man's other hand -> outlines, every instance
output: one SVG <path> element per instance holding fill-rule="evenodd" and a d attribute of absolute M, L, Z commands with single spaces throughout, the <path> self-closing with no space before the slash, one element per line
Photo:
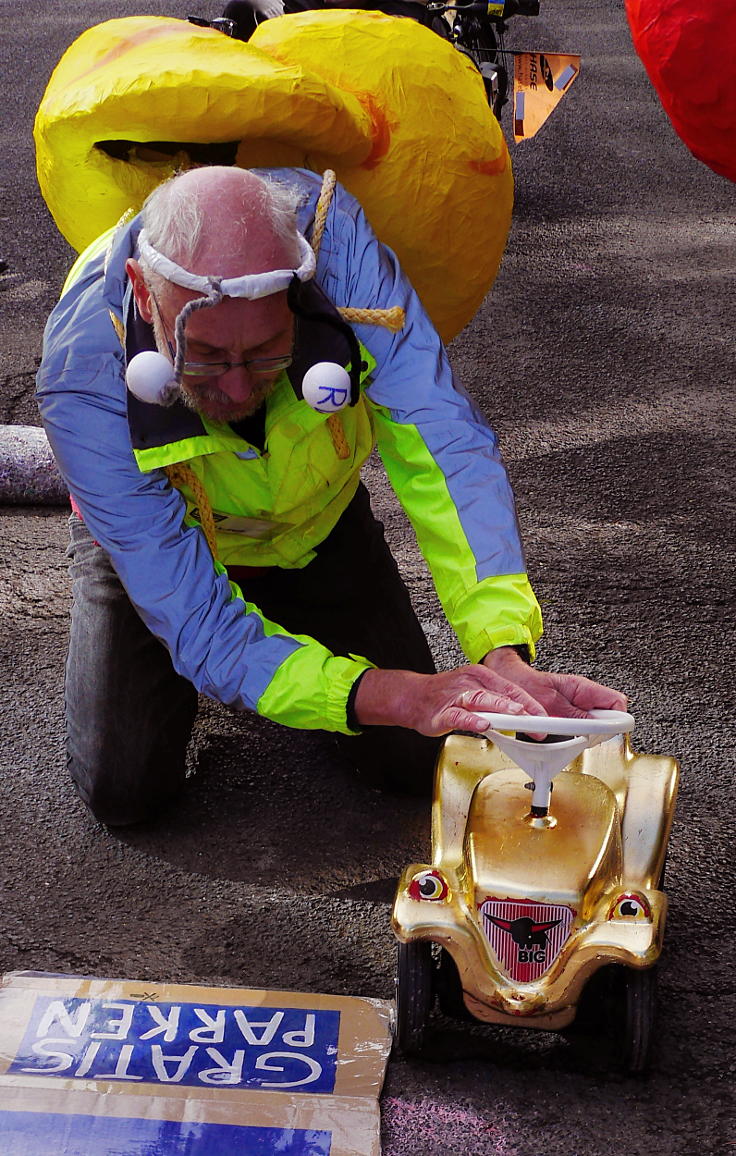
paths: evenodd
<path fill-rule="evenodd" d="M 548 672 L 536 669 L 526 664 L 512 647 L 502 647 L 489 653 L 483 660 L 483 665 L 519 686 L 537 701 L 544 708 L 537 713 L 553 716 L 579 718 L 589 717 L 589 712 L 594 709 L 627 711 L 627 697 L 620 692 L 579 675 Z"/>
<path fill-rule="evenodd" d="M 627 701 L 623 694 L 580 676 L 543 672 L 528 666 L 512 648 L 504 647 L 490 653 L 481 664 L 467 665 L 448 672 L 430 675 L 400 670 L 370 669 L 361 678 L 355 701 L 355 715 L 360 726 L 383 725 L 403 726 L 429 736 L 440 736 L 454 730 L 483 733 L 489 725 L 474 712 L 490 712 L 521 715 L 557 715 L 567 717 L 587 717 L 589 710 L 598 708 L 625 710 Z"/>

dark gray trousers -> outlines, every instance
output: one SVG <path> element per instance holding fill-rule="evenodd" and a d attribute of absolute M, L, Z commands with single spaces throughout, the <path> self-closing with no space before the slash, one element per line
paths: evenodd
<path fill-rule="evenodd" d="M 81 519 L 71 515 L 69 556 L 73 590 L 70 639 L 65 691 L 69 771 L 79 793 L 96 818 L 109 825 L 126 825 L 153 817 L 181 792 L 185 778 L 186 752 L 197 710 L 197 693 L 193 685 L 174 671 L 168 651 L 148 630 L 129 601 L 106 553 L 94 542 Z M 361 654 L 381 667 L 433 673 L 433 660 L 395 562 L 385 542 L 382 527 L 372 514 L 367 491 L 362 487 L 310 565 L 301 570 L 270 569 L 264 574 L 248 578 L 244 594 L 270 618 L 292 632 L 310 634 L 337 654 Z M 399 792 L 429 794 L 438 741 L 399 728 L 373 727 L 356 736 L 336 736 L 344 756 L 371 785 Z"/>

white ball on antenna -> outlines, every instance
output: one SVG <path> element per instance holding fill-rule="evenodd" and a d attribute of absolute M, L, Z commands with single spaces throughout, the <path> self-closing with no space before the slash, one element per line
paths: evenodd
<path fill-rule="evenodd" d="M 126 384 L 131 393 L 141 401 L 162 406 L 170 406 L 176 398 L 179 388 L 175 378 L 172 364 L 162 353 L 152 350 L 145 350 L 135 355 L 130 361 L 126 370 Z"/>
<path fill-rule="evenodd" d="M 302 381 L 302 392 L 304 399 L 312 408 L 321 413 L 332 413 L 340 411 L 350 403 L 351 384 L 349 374 L 342 366 L 333 362 L 320 362 L 311 366 L 306 372 Z"/>

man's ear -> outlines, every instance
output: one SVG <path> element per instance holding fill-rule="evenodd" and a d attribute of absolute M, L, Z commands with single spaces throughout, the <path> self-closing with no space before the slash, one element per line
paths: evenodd
<path fill-rule="evenodd" d="M 131 283 L 135 300 L 142 319 L 149 324 L 154 320 L 151 307 L 151 294 L 145 282 L 142 269 L 140 263 L 134 259 L 128 259 L 125 266 L 128 277 Z"/>

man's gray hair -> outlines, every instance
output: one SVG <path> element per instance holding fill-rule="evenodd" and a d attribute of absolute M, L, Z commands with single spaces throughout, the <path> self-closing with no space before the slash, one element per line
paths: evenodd
<path fill-rule="evenodd" d="M 212 238 L 207 236 L 208 215 L 204 210 L 199 198 L 180 185 L 176 175 L 157 187 L 146 200 L 142 208 L 142 224 L 150 244 L 158 251 L 185 268 L 191 268 L 204 241 L 210 247 Z M 244 239 L 255 209 L 269 224 L 275 236 L 293 256 L 294 263 L 299 264 L 299 248 L 297 238 L 296 213 L 302 198 L 299 192 L 273 179 L 259 176 L 261 186 L 259 204 L 254 205 L 252 188 L 244 190 L 242 215 L 240 222 Z M 141 262 L 146 278 L 158 279 L 147 266 L 145 262 Z"/>

